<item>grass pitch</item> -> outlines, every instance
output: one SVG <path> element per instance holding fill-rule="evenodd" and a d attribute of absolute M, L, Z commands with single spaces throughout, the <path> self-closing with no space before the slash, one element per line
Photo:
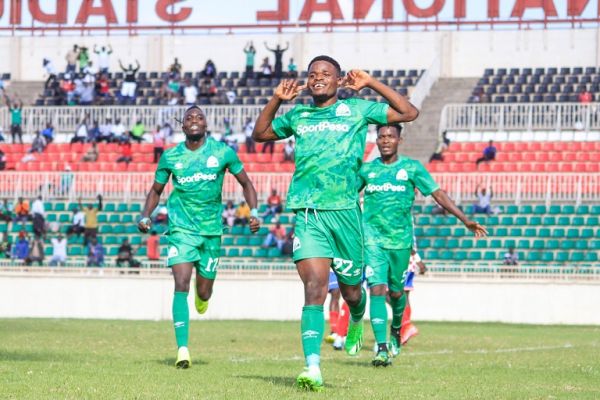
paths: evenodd
<path fill-rule="evenodd" d="M 418 323 L 420 334 L 409 343 L 391 367 L 376 369 L 370 366 L 373 343 L 370 328 L 366 325 L 366 344 L 359 357 L 351 358 L 323 343 L 322 366 L 326 389 L 321 393 L 303 393 L 294 388 L 295 377 L 303 369 L 298 322 L 216 321 L 192 322 L 190 342 L 193 368 L 178 371 L 174 366 L 176 352 L 171 322 L 157 322 L 78 320 L 4 319 L 0 321 L 0 399 L 284 399 L 306 398 L 339 399 L 600 399 L 600 327 L 536 326 L 458 323 Z"/>

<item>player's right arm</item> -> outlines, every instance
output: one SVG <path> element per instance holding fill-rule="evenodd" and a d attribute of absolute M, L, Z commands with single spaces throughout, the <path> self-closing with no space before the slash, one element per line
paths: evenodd
<path fill-rule="evenodd" d="M 281 82 L 277 87 L 272 97 L 262 110 L 257 120 L 251 137 L 257 142 L 264 142 L 276 140 L 283 138 L 275 133 L 272 123 L 279 108 L 284 101 L 291 101 L 307 86 L 299 85 L 298 80 L 286 79 Z"/>
<path fill-rule="evenodd" d="M 142 233 L 146 233 L 150 230 L 151 224 L 150 215 L 158 205 L 160 200 L 160 197 L 166 185 L 155 181 L 153 185 L 147 195 L 141 217 L 140 221 L 138 223 L 138 228 Z"/>
<path fill-rule="evenodd" d="M 462 212 L 444 191 L 440 189 L 438 189 L 431 194 L 435 201 L 446 210 L 458 218 L 470 231 L 474 233 L 476 237 L 482 237 L 487 236 L 488 232 L 486 228 L 477 222 L 468 219 L 466 215 Z"/>

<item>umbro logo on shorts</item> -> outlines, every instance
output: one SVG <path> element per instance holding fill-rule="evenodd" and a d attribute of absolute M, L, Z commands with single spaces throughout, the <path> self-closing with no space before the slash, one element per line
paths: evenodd
<path fill-rule="evenodd" d="M 293 250 L 294 252 L 301 248 L 301 243 L 299 238 L 298 237 L 294 237 L 293 242 Z"/>
<path fill-rule="evenodd" d="M 372 276 L 374 275 L 374 271 L 372 267 L 370 266 L 366 266 L 365 271 L 365 275 L 367 278 Z"/>
<path fill-rule="evenodd" d="M 336 109 L 335 114 L 337 117 L 344 116 L 351 116 L 351 111 L 349 107 L 346 104 L 342 103 Z"/>
<path fill-rule="evenodd" d="M 208 157 L 206 166 L 209 168 L 214 168 L 219 166 L 219 163 L 216 157 L 212 156 L 211 156 L 209 157 Z"/>
<path fill-rule="evenodd" d="M 168 258 L 177 257 L 179 253 L 178 254 L 178 250 L 175 246 L 171 246 L 168 251 Z"/>

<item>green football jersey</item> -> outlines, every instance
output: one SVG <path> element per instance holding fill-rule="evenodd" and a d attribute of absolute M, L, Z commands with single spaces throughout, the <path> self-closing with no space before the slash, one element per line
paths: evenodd
<path fill-rule="evenodd" d="M 426 197 L 440 188 L 420 162 L 400 155 L 398 160 L 391 164 L 384 164 L 380 158 L 363 165 L 359 173 L 364 191 L 364 204 L 363 221 L 366 245 L 374 245 L 391 249 L 404 249 L 411 248 L 413 244 L 413 225 L 411 212 L 415 197 L 415 187 Z"/>
<path fill-rule="evenodd" d="M 223 231 L 221 215 L 222 209 L 222 189 L 224 177 L 226 170 L 235 175 L 243 171 L 243 166 L 236 153 L 224 143 L 218 142 L 211 138 L 207 138 L 205 144 L 195 151 L 189 150 L 183 142 L 165 151 L 161 157 L 155 175 L 155 181 L 162 184 L 166 184 L 172 174 L 173 190 L 167 203 L 169 226 L 169 232 L 181 232 L 202 235 L 222 235 Z"/>
<path fill-rule="evenodd" d="M 356 190 L 358 183 L 358 172 L 363 162 L 368 124 L 386 124 L 388 104 L 352 98 L 338 101 L 331 106 L 320 108 L 313 105 L 298 105 L 286 114 L 275 119 L 272 124 L 273 130 L 278 137 L 283 138 L 294 136 L 296 141 L 295 154 L 295 170 L 288 193 L 287 207 L 291 209 L 300 209 L 309 208 L 327 210 L 353 209 L 358 201 L 358 194 Z"/>

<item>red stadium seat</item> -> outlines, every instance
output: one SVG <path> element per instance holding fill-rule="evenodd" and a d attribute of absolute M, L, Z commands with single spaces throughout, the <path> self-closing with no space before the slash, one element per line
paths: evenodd
<path fill-rule="evenodd" d="M 262 163 L 271 163 L 272 159 L 272 158 L 271 154 L 267 153 L 258 153 L 256 158 L 257 162 Z"/>
<path fill-rule="evenodd" d="M 553 163 L 546 163 L 542 164 L 543 168 L 543 170 L 539 171 L 534 171 L 537 172 L 544 172 L 555 173 L 559 171 L 559 164 L 557 163 L 551 162 Z"/>
<path fill-rule="evenodd" d="M 573 168 L 574 164 L 570 163 L 560 163 L 559 166 L 559 172 L 573 172 Z"/>
<path fill-rule="evenodd" d="M 518 151 L 520 150 L 516 148 L 516 144 L 513 142 L 506 142 L 502 143 L 502 151 L 505 152 L 511 152 Z"/>
<path fill-rule="evenodd" d="M 549 156 L 547 152 L 538 152 L 534 153 L 529 153 L 535 155 L 535 161 L 544 163 L 549 161 Z"/>
<path fill-rule="evenodd" d="M 529 142 L 527 145 L 528 150 L 534 152 L 540 151 L 542 147 L 542 146 L 541 142 Z"/>
<path fill-rule="evenodd" d="M 562 155 L 562 160 L 565 162 L 572 162 L 576 161 L 576 153 L 572 152 L 563 152 Z"/>
<path fill-rule="evenodd" d="M 462 145 L 461 151 L 466 152 L 470 152 L 477 151 L 478 149 L 476 146 L 476 144 L 472 142 L 463 142 Z"/>
<path fill-rule="evenodd" d="M 552 152 L 548 153 L 548 158 L 549 162 L 561 162 L 562 160 L 562 154 L 558 152 Z"/>
<path fill-rule="evenodd" d="M 586 172 L 591 173 L 596 173 L 600 172 L 600 164 L 597 162 L 587 162 L 589 163 L 585 163 L 585 168 Z"/>

